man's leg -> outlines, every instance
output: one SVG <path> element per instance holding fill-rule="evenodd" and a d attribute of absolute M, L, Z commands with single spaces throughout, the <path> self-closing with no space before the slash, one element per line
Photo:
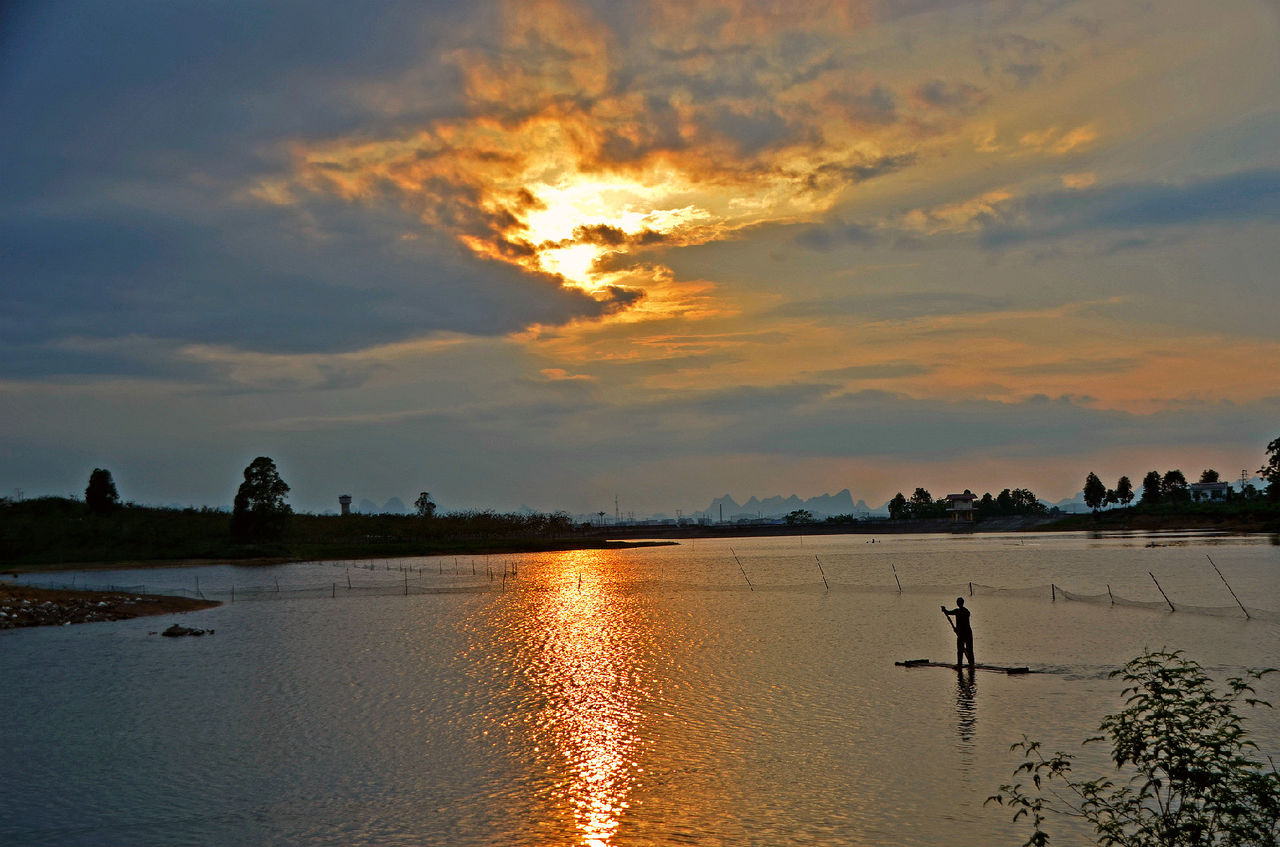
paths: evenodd
<path fill-rule="evenodd" d="M 968 659 L 971 668 L 975 665 L 973 642 L 972 636 L 970 636 L 964 640 L 964 652 Z"/>

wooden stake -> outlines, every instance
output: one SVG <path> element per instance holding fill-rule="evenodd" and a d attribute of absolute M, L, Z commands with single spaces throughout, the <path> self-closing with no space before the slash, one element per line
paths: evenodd
<path fill-rule="evenodd" d="M 1164 598 L 1172 611 L 1176 611 L 1174 606 L 1160 586 L 1153 573 L 1149 572 L 1149 575 Z"/>
<path fill-rule="evenodd" d="M 902 591 L 902 587 L 896 571 L 896 566 L 891 563 L 891 567 L 897 584 L 898 592 L 901 593 Z"/>
<path fill-rule="evenodd" d="M 752 584 L 734 550 L 731 547 L 731 553 L 740 567 L 740 571 L 744 577 L 751 591 L 754 591 L 754 587 Z"/>
<path fill-rule="evenodd" d="M 815 554 L 815 560 L 817 561 L 823 580 L 825 589 L 829 591 L 829 586 L 827 580 L 825 576 L 825 572 L 823 568 L 819 557 Z"/>
<path fill-rule="evenodd" d="M 1235 600 L 1244 613 L 1247 619 L 1251 619 L 1251 617 L 1225 578 L 1220 570 L 1210 557 L 1206 553 L 1206 557 L 1224 583 Z"/>

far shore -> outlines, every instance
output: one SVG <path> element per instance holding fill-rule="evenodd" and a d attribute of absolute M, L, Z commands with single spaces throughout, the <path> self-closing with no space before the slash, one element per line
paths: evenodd
<path fill-rule="evenodd" d="M 396 559 L 424 556 L 473 556 L 636 548 L 677 544 L 704 539 L 852 535 L 890 537 L 911 534 L 972 534 L 1042 532 L 1164 532 L 1177 531 L 1237 534 L 1276 533 L 1278 528 L 1265 521 L 1206 520 L 1203 515 L 1154 514 L 1144 515 L 1129 510 L 1114 513 L 1082 514 L 1051 518 L 1037 516 L 999 518 L 971 524 L 956 524 L 946 520 L 881 520 L 850 524 L 824 522 L 809 524 L 700 524 L 640 526 L 605 526 L 593 528 L 590 535 L 559 539 L 489 540 L 457 544 L 442 548 L 374 544 L 334 551 L 329 555 L 314 547 L 293 555 L 263 556 L 239 558 L 226 556 L 28 563 L 10 562 L 0 566 L 0 576 L 65 571 L 203 567 L 221 565 L 252 567 L 331 560 Z"/>

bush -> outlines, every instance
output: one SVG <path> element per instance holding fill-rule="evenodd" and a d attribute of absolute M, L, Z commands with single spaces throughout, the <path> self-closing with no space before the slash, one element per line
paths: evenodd
<path fill-rule="evenodd" d="M 1072 756 L 1059 752 L 1046 758 L 1037 742 L 1025 738 L 1012 747 L 1025 758 L 1013 774 L 1030 776 L 1030 788 L 1018 782 L 1001 786 L 998 793 L 987 800 L 1015 808 L 1014 820 L 1029 817 L 1033 833 L 1025 844 L 1032 847 L 1048 844 L 1049 836 L 1042 826 L 1051 812 L 1081 817 L 1094 827 L 1099 844 L 1118 847 L 1276 845 L 1280 836 L 1280 776 L 1274 766 L 1257 761 L 1248 754 L 1255 749 L 1236 710 L 1238 704 L 1270 706 L 1253 697 L 1254 690 L 1244 677 L 1227 679 L 1227 693 L 1220 693 L 1200 666 L 1178 651 L 1154 651 L 1143 654 L 1111 674 L 1125 679 L 1125 709 L 1106 717 L 1099 728 L 1107 735 L 1086 739 L 1086 743 L 1111 739 L 1112 759 L 1122 778 L 1079 781 L 1070 778 Z M 1051 781 L 1057 781 L 1066 791 L 1045 796 Z M 1247 671 L 1248 679 L 1258 679 L 1275 669 Z"/>

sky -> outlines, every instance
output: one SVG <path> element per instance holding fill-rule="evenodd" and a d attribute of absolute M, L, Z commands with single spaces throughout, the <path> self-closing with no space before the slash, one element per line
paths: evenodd
<path fill-rule="evenodd" d="M 1002 0 L 527 2 L 37 2 L 3 5 L 0 41 L 0 494 L 81 496 L 92 468 L 109 468 L 125 501 L 226 506 L 254 456 L 273 457 L 300 511 L 336 510 L 339 493 L 380 502 L 428 490 L 441 508 L 599 512 L 690 514 L 719 496 L 817 495 L 845 488 L 874 506 L 918 486 L 941 493 L 1027 487 L 1048 501 L 1073 496 L 1091 470 L 1107 482 L 1156 470 L 1255 472 L 1280 429 L 1280 5 L 1274 0 Z"/>

